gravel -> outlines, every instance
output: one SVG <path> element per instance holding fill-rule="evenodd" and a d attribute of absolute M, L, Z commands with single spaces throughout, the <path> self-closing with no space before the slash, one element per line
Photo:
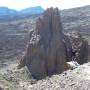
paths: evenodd
<path fill-rule="evenodd" d="M 73 70 L 68 70 L 64 72 L 63 73 L 58 75 L 54 75 L 51 77 L 46 77 L 45 79 L 41 80 L 39 80 L 36 84 L 30 85 L 29 84 L 26 90 L 90 90 L 90 63 L 88 63 L 83 65 L 82 65 L 77 68 Z"/>

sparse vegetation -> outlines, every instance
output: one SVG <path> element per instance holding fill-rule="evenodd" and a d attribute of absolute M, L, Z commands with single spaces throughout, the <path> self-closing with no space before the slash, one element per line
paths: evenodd
<path fill-rule="evenodd" d="M 10 81 L 8 81 L 4 78 L 2 74 L 0 74 L 0 84 L 5 86 L 4 87 L 5 89 L 5 87 L 9 89 L 7 90 L 16 90 L 16 86 L 14 82 Z"/>
<path fill-rule="evenodd" d="M 4 74 L 0 74 L 0 84 L 4 86 L 6 88 L 8 88 L 8 90 L 18 90 L 19 86 L 20 83 L 23 82 L 29 81 L 32 77 L 31 76 L 31 75 L 26 68 L 22 68 L 21 70 L 17 70 L 13 71 L 13 69 L 9 71 L 6 71 L 8 72 Z"/>

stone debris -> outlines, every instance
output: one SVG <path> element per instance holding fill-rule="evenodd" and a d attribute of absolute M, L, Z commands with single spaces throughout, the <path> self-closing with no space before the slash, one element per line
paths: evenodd
<path fill-rule="evenodd" d="M 39 80 L 35 85 L 34 83 L 31 87 L 31 84 L 28 90 L 90 90 L 90 63 L 86 63 L 86 64 L 78 66 L 76 69 L 72 70 L 68 70 L 62 73 L 63 74 L 53 75 L 52 77 L 48 77 L 42 80 Z"/>

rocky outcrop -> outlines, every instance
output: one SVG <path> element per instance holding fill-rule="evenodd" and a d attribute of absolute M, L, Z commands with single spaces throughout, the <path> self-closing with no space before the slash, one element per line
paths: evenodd
<path fill-rule="evenodd" d="M 44 12 L 43 16 L 38 19 L 36 23 L 36 28 L 35 30 L 31 32 L 30 36 L 30 40 L 27 48 L 26 53 L 23 59 L 21 60 L 19 65 L 18 68 L 20 68 L 26 65 L 34 78 L 39 79 L 41 79 L 47 76 L 50 76 L 54 74 L 58 74 L 62 72 L 67 69 L 67 63 L 65 62 L 69 62 L 73 60 L 79 63 L 79 64 L 83 64 L 83 63 L 87 62 L 88 50 L 88 42 L 83 38 L 82 37 L 79 33 L 72 33 L 69 35 L 64 35 L 62 31 L 62 26 L 60 18 L 59 10 L 56 8 L 49 8 Z"/>
<path fill-rule="evenodd" d="M 72 47 L 69 36 L 64 34 L 63 39 L 65 47 L 66 55 L 66 62 L 68 62 L 72 61 Z"/>
<path fill-rule="evenodd" d="M 46 10 L 41 18 L 38 19 L 36 25 L 36 29 L 32 34 L 27 50 L 27 52 L 24 58 L 21 62 L 21 63 L 24 62 L 24 63 L 20 65 L 22 66 L 26 65 L 30 71 L 33 77 L 37 79 L 41 79 L 47 76 L 48 74 L 49 76 L 56 73 L 60 73 L 64 71 L 65 69 L 66 55 L 65 46 L 63 40 L 62 26 L 60 18 L 59 10 L 57 8 L 53 9 L 55 8 L 50 8 Z"/>
<path fill-rule="evenodd" d="M 72 60 L 75 61 L 76 61 L 80 64 L 86 63 L 88 60 L 88 54 L 89 46 L 87 40 L 85 40 L 79 32 L 71 32 L 73 33 L 69 33 L 69 35 L 67 36 L 69 36 L 72 48 Z"/>

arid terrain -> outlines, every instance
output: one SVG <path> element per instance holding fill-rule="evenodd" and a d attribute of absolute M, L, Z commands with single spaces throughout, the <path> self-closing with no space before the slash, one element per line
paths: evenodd
<path fill-rule="evenodd" d="M 29 74 L 28 76 L 28 71 L 26 67 L 19 70 L 17 68 L 18 63 L 22 58 L 26 51 L 27 45 L 29 41 L 30 36 L 30 32 L 34 30 L 35 28 L 36 23 L 38 16 L 39 18 L 42 14 L 41 15 L 37 15 L 33 16 L 29 15 L 24 17 L 25 18 L 19 18 L 15 20 L 15 19 L 10 21 L 6 20 L 6 22 L 4 19 L 4 22 L 0 21 L 0 81 L 1 87 L 4 87 L 4 85 L 10 90 L 89 90 L 90 88 L 89 83 L 90 85 L 90 79 L 89 75 L 90 75 L 89 69 L 90 67 L 90 63 L 80 66 L 74 70 L 70 70 L 66 71 L 59 75 L 55 75 L 50 78 L 48 77 L 45 79 L 41 80 L 38 82 L 33 79 L 30 78 L 32 78 Z M 61 15 L 61 19 L 63 28 L 63 32 L 65 33 L 73 31 L 79 31 L 88 41 L 90 46 L 90 25 L 90 6 L 86 6 L 84 7 L 76 8 L 60 11 Z M 84 86 L 84 81 L 86 84 L 85 88 Z M 9 76 L 11 77 L 7 77 L 6 74 Z M 57 82 L 62 81 L 59 83 Z M 31 84 L 33 83 L 34 85 Z M 8 90 L 7 88 L 6 90 Z M 24 88 L 26 89 L 23 89 Z"/>

